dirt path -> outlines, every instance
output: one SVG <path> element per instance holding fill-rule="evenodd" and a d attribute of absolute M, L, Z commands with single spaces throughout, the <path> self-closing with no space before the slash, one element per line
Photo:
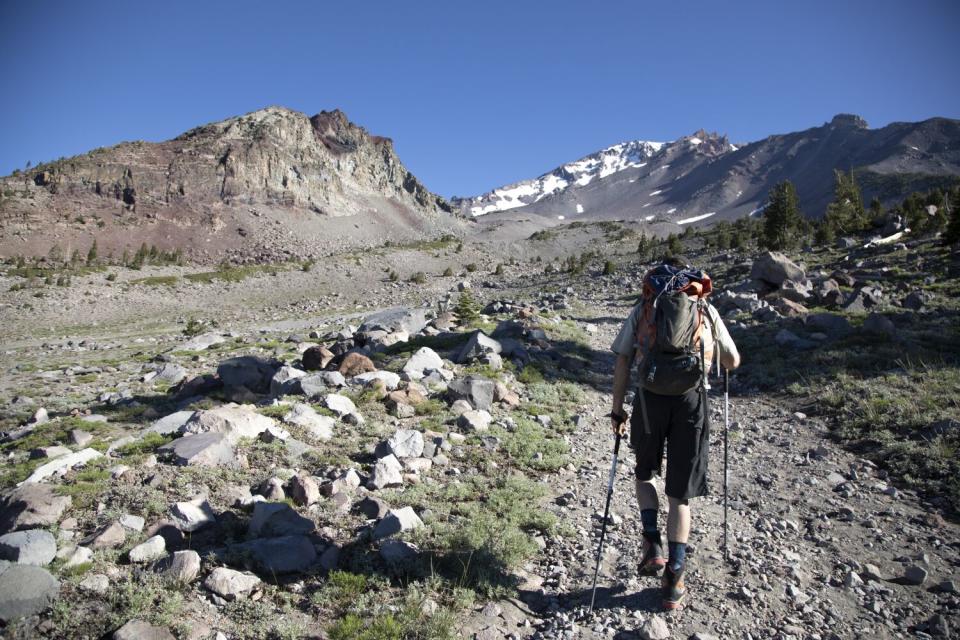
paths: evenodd
<path fill-rule="evenodd" d="M 729 513 L 730 560 L 725 564 L 722 553 L 722 496 L 723 442 L 722 389 L 714 388 L 710 400 L 712 425 L 710 475 L 712 495 L 692 502 L 694 518 L 688 558 L 688 599 L 682 611 L 661 615 L 658 578 L 637 578 L 636 568 L 640 553 L 640 522 L 633 489 L 633 452 L 622 447 L 612 506 L 614 524 L 609 527 L 598 587 L 595 613 L 586 615 L 613 443 L 608 424 L 610 395 L 591 390 L 575 445 L 576 473 L 547 478 L 556 499 L 550 507 L 577 532 L 574 538 L 552 538 L 517 600 L 484 611 L 497 617 L 474 622 L 482 637 L 525 636 L 548 638 L 645 638 L 640 628 L 656 615 L 666 620 L 672 638 L 779 638 L 926 637 L 957 627 L 960 602 L 956 590 L 960 551 L 960 527 L 926 511 L 912 492 L 888 486 L 873 465 L 832 444 L 820 422 L 788 412 L 774 398 L 741 395 L 734 375 L 731 386 Z M 620 326 L 608 321 L 591 338 L 592 348 L 606 350 Z M 596 315 L 603 317 L 624 317 L 630 308 L 619 305 Z M 907 584 L 909 574 L 926 575 L 922 585 Z M 661 528 L 665 522 L 665 505 L 661 505 Z"/>

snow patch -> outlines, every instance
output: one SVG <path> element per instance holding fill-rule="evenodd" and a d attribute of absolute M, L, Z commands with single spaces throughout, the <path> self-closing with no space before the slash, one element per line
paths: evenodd
<path fill-rule="evenodd" d="M 750 217 L 755 217 L 762 213 L 768 205 L 766 204 L 765 204 L 751 211 L 748 215 Z"/>
<path fill-rule="evenodd" d="M 584 212 L 584 208 L 581 204 L 577 204 L 576 207 L 577 212 L 578 214 L 582 214 Z"/>
<path fill-rule="evenodd" d="M 703 140 L 697 137 L 693 137 L 689 139 L 689 142 L 691 146 L 696 146 L 702 144 Z"/>
<path fill-rule="evenodd" d="M 663 192 L 661 191 L 663 190 L 655 190 L 648 195 L 651 196 L 655 196 Z"/>
<path fill-rule="evenodd" d="M 710 212 L 708 213 L 681 220 L 676 221 L 676 224 L 681 225 L 687 224 L 699 221 L 710 217 L 716 214 L 716 212 Z"/>
<path fill-rule="evenodd" d="M 649 222 L 655 219 L 656 216 L 654 215 L 649 215 L 644 218 L 645 222 Z"/>
<path fill-rule="evenodd" d="M 562 215 L 558 215 L 557 218 L 559 220 L 564 220 L 565 218 L 566 217 Z"/>
<path fill-rule="evenodd" d="M 672 214 L 672 213 L 676 212 L 677 209 L 676 208 L 672 208 L 667 211 L 668 214 Z"/>
<path fill-rule="evenodd" d="M 652 204 L 651 203 L 647 203 L 642 206 L 642 208 L 644 208 L 648 207 Z"/>

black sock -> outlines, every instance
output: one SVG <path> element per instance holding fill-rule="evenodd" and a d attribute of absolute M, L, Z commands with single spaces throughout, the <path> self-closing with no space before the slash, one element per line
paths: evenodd
<path fill-rule="evenodd" d="M 668 567 L 675 573 L 677 573 L 683 569 L 685 562 L 685 556 L 687 544 L 683 543 L 670 541 L 668 544 L 669 550 Z"/>
<path fill-rule="evenodd" d="M 662 539 L 657 524 L 657 509 L 643 509 L 641 512 L 641 520 L 643 528 L 643 536 L 652 544 L 662 546 Z"/>

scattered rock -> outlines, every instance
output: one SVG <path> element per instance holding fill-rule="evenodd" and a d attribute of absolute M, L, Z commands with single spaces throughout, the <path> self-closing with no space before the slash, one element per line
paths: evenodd
<path fill-rule="evenodd" d="M 357 352 L 351 352 L 346 355 L 340 365 L 338 371 L 346 378 L 351 378 L 367 372 L 374 372 L 377 370 L 375 365 L 369 357 Z"/>
<path fill-rule="evenodd" d="M 303 368 L 308 371 L 316 371 L 325 369 L 335 357 L 335 354 L 325 347 L 321 346 L 313 346 L 304 351 L 301 358 Z"/>
<path fill-rule="evenodd" d="M 896 327 L 890 319 L 878 313 L 872 313 L 864 320 L 863 327 L 864 332 L 886 336 L 892 339 L 896 334 Z"/>
<path fill-rule="evenodd" d="M 403 484 L 402 467 L 398 459 L 392 453 L 378 460 L 374 466 L 370 480 L 370 487 L 376 489 L 381 489 L 390 486 L 398 486 Z"/>
<path fill-rule="evenodd" d="M 499 354 L 502 350 L 501 344 L 481 331 L 477 330 L 471 334 L 469 339 L 460 352 L 457 358 L 457 363 L 465 363 L 489 354 Z"/>
<path fill-rule="evenodd" d="M 300 370 L 290 366 L 281 366 L 271 379 L 270 386 L 270 395 L 276 397 L 284 395 L 293 395 L 301 392 L 300 380 L 308 374 L 304 371 Z"/>
<path fill-rule="evenodd" d="M 418 380 L 424 377 L 425 371 L 432 370 L 438 370 L 443 368 L 443 362 L 440 356 L 432 349 L 428 347 L 422 347 L 411 356 L 402 369 L 408 376 L 411 380 Z"/>
<path fill-rule="evenodd" d="M 189 583 L 196 579 L 200 572 L 201 566 L 201 559 L 198 553 L 192 550 L 184 550 L 175 552 L 155 565 L 156 570 L 165 578 L 180 583 Z"/>
<path fill-rule="evenodd" d="M 255 438 L 275 424 L 274 420 L 257 412 L 253 405 L 239 405 L 232 403 L 212 409 L 197 411 L 182 428 L 182 432 L 186 434 L 223 433 L 232 445 L 242 438 Z"/>
<path fill-rule="evenodd" d="M 81 589 L 93 593 L 102 595 L 108 592 L 110 587 L 110 580 L 108 576 L 103 574 L 92 574 L 85 578 L 79 585 Z"/>
<path fill-rule="evenodd" d="M 928 573 L 926 569 L 917 565 L 912 565 L 906 568 L 903 578 L 903 581 L 907 584 L 917 586 L 921 586 L 927 581 Z"/>
<path fill-rule="evenodd" d="M 165 627 L 154 626 L 145 621 L 133 618 L 112 634 L 112 640 L 176 640 L 175 636 Z"/>
<path fill-rule="evenodd" d="M 206 588 L 222 598 L 231 601 L 247 598 L 262 582 L 257 576 L 223 567 L 218 567 L 212 571 L 203 584 Z"/>
<path fill-rule="evenodd" d="M 767 252 L 753 262 L 750 275 L 751 279 L 765 282 L 775 287 L 779 287 L 785 280 L 802 281 L 807 280 L 804 271 L 797 265 L 788 259 L 784 254 L 777 252 Z"/>
<path fill-rule="evenodd" d="M 243 388 L 253 393 L 262 394 L 269 393 L 272 379 L 279 367 L 278 363 L 255 356 L 248 355 L 230 358 L 220 363 L 217 369 L 217 373 L 220 379 L 226 387 L 236 389 Z"/>
<path fill-rule="evenodd" d="M 58 495 L 52 485 L 38 483 L 27 485 L 14 489 L 4 497 L 0 505 L 0 533 L 16 530 L 47 526 L 56 524 L 60 519 L 62 515 L 72 504 L 71 496 Z"/>
<path fill-rule="evenodd" d="M 324 399 L 324 406 L 332 411 L 341 417 L 356 413 L 356 407 L 350 398 L 339 394 L 328 394 Z"/>
<path fill-rule="evenodd" d="M 669 628 L 661 616 L 653 615 L 642 623 L 638 630 L 640 637 L 644 640 L 667 640 L 670 636 Z"/>
<path fill-rule="evenodd" d="M 418 457 L 423 454 L 424 444 L 423 434 L 419 431 L 410 429 L 399 429 L 386 442 L 387 450 L 399 459 L 405 458 Z"/>
<path fill-rule="evenodd" d="M 17 486 L 21 486 L 40 482 L 53 475 L 63 475 L 72 468 L 85 465 L 89 461 L 103 456 L 100 452 L 91 448 L 87 448 L 75 453 L 59 457 L 52 461 L 38 467 L 33 471 L 29 477 Z"/>
<path fill-rule="evenodd" d="M 155 421 L 152 425 L 145 430 L 144 433 L 152 432 L 164 435 L 181 432 L 184 426 L 190 419 L 194 415 L 195 411 L 179 411 Z"/>
<path fill-rule="evenodd" d="M 209 432 L 185 436 L 177 439 L 159 448 L 159 452 L 168 452 L 172 455 L 173 461 L 176 465 L 215 467 L 230 465 L 235 463 L 236 459 L 234 447 L 226 433 Z"/>
<path fill-rule="evenodd" d="M 99 529 L 82 541 L 82 543 L 95 549 L 114 548 L 122 545 L 126 540 L 126 533 L 122 525 L 118 522 L 114 522 Z"/>
<path fill-rule="evenodd" d="M 277 537 L 262 538 L 233 546 L 231 549 L 250 559 L 257 570 L 269 574 L 283 574 L 298 573 L 306 571 L 313 565 L 317 558 L 316 549 L 308 537 L 304 535 L 286 535 Z"/>
<path fill-rule="evenodd" d="M 159 535 L 155 535 L 130 550 L 128 556 L 131 563 L 144 563 L 153 561 L 166 556 L 166 548 L 165 539 Z"/>
<path fill-rule="evenodd" d="M 313 521 L 301 515 L 288 505 L 284 503 L 266 502 L 259 502 L 254 505 L 254 510 L 249 525 L 248 532 L 251 537 L 277 537 L 303 535 L 311 533 L 317 527 Z"/>
<path fill-rule="evenodd" d="M 12 564 L 4 566 L 0 562 L 0 621 L 7 623 L 20 618 L 40 613 L 53 604 L 59 594 L 60 583 L 46 570 L 37 566 Z"/>
<path fill-rule="evenodd" d="M 24 565 L 45 566 L 52 562 L 56 556 L 57 548 L 56 541 L 50 532 L 40 529 L 13 532 L 0 536 L 0 559 L 8 560 L 15 563 Z"/>
<path fill-rule="evenodd" d="M 295 503 L 301 506 L 308 506 L 317 503 L 321 497 L 319 485 L 313 477 L 305 474 L 298 474 L 291 479 L 290 484 L 290 493 L 292 498 Z"/>
<path fill-rule="evenodd" d="M 378 523 L 373 532 L 372 537 L 376 540 L 392 536 L 398 533 L 423 526 L 423 523 L 414 511 L 410 506 L 399 509 L 390 510 L 384 518 Z"/>
<path fill-rule="evenodd" d="M 416 561 L 419 555 L 419 548 L 409 542 L 393 539 L 387 539 L 380 546 L 379 554 L 391 570 L 398 570 L 410 565 Z"/>
<path fill-rule="evenodd" d="M 215 523 L 216 517 L 212 508 L 205 496 L 199 496 L 191 500 L 173 504 L 170 509 L 172 521 L 181 532 L 192 532 Z"/>
<path fill-rule="evenodd" d="M 481 409 L 489 411 L 493 403 L 495 385 L 493 381 L 479 376 L 471 376 L 448 383 L 447 396 L 451 403 L 460 400 L 465 400 L 475 409 Z"/>
<path fill-rule="evenodd" d="M 485 410 L 469 410 L 461 414 L 457 420 L 457 426 L 465 431 L 476 431 L 483 432 L 487 431 L 492 420 L 491 414 Z"/>

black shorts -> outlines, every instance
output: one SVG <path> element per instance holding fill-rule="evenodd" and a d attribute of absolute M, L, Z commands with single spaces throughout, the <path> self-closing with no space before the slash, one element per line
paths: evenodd
<path fill-rule="evenodd" d="M 707 479 L 709 438 L 709 422 L 708 413 L 702 405 L 704 396 L 698 388 L 679 396 L 663 396 L 644 390 L 637 393 L 631 418 L 631 445 L 634 450 L 636 459 L 635 476 L 642 481 L 652 480 L 654 475 L 662 475 L 662 462 L 665 445 L 667 461 L 665 492 L 667 496 L 677 499 L 686 499 L 706 495 L 708 491 Z M 645 429 L 640 393 L 644 394 L 649 425 L 649 432 Z"/>

